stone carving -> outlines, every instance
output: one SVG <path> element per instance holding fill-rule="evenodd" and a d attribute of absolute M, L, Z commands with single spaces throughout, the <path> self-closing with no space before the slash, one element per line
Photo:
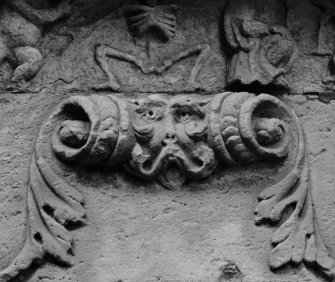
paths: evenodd
<path fill-rule="evenodd" d="M 188 83 L 191 84 L 195 82 L 202 67 L 209 54 L 210 50 L 210 46 L 206 44 L 201 44 L 181 52 L 173 57 L 165 60 L 161 66 L 155 66 L 151 64 L 150 60 L 145 62 L 133 55 L 125 53 L 108 46 L 104 45 L 97 45 L 95 53 L 95 57 L 101 69 L 105 75 L 108 79 L 108 81 L 104 83 L 98 85 L 93 88 L 99 90 L 111 90 L 116 92 L 121 90 L 121 86 L 118 81 L 118 80 L 110 70 L 107 58 L 109 57 L 129 62 L 136 66 L 142 73 L 147 74 L 156 74 L 158 75 L 163 73 L 169 69 L 178 62 L 190 56 L 197 55 L 197 58 L 189 78 Z"/>
<path fill-rule="evenodd" d="M 28 217 L 26 241 L 23 250 L 10 266 L 0 273 L 0 281 L 8 281 L 28 269 L 33 262 L 38 263 L 47 255 L 66 265 L 71 265 L 73 253 L 73 241 L 69 229 L 72 225 L 85 223 L 84 201 L 82 195 L 63 180 L 54 169 L 57 163 L 74 163 L 82 166 L 121 167 L 138 178 L 156 180 L 168 189 L 178 189 L 190 179 L 204 179 L 212 174 L 218 163 L 229 165 L 240 165 L 262 161 L 280 162 L 288 157 L 294 160 L 294 164 L 288 175 L 276 184 L 265 189 L 259 197 L 260 201 L 256 210 L 256 223 L 271 222 L 280 226 L 274 234 L 272 241 L 274 245 L 270 260 L 270 269 L 276 269 L 289 264 L 299 265 L 303 263 L 313 266 L 331 279 L 335 278 L 334 261 L 323 242 L 316 223 L 311 195 L 308 164 L 303 129 L 295 113 L 279 99 L 266 94 L 256 95 L 244 92 L 240 93 L 227 92 L 211 96 L 182 95 L 171 98 L 158 94 L 143 98 L 128 100 L 111 96 L 74 96 L 61 103 L 44 123 L 40 131 L 31 163 L 28 193 Z M 289 213 L 288 217 L 283 218 L 283 213 Z"/>
<path fill-rule="evenodd" d="M 335 49 L 334 52 L 331 56 L 327 66 L 323 74 L 322 75 L 322 81 L 323 87 L 326 93 L 330 93 L 330 96 L 332 96 L 332 92 L 334 91 L 335 87 Z M 324 100 L 327 101 L 327 98 Z"/>
<path fill-rule="evenodd" d="M 335 5 L 333 1 L 329 0 L 310 0 L 310 2 L 314 5 L 318 7 L 322 10 L 322 13 L 319 20 L 319 31 L 318 36 L 317 47 L 314 53 L 314 54 L 324 56 L 331 55 L 332 51 L 328 49 L 325 45 L 326 42 L 327 28 L 335 17 Z"/>
<path fill-rule="evenodd" d="M 152 1 L 142 1 L 147 5 L 129 5 L 125 6 L 125 12 L 130 29 L 135 39 L 145 37 L 147 47 L 150 43 L 154 36 L 158 40 L 166 41 L 170 41 L 173 37 L 175 35 L 177 22 L 176 13 L 178 9 L 178 5 L 157 5 L 157 0 Z"/>
<path fill-rule="evenodd" d="M 158 75 L 163 73 L 180 61 L 196 54 L 197 58 L 189 78 L 188 83 L 193 84 L 196 80 L 201 68 L 209 54 L 210 46 L 206 44 L 200 44 L 182 51 L 171 57 L 164 60 L 161 65 L 155 65 L 152 61 L 151 49 L 156 49 L 152 46 L 157 42 L 168 43 L 176 33 L 177 21 L 176 13 L 179 7 L 175 5 L 157 5 L 157 1 L 142 1 L 147 5 L 128 5 L 124 8 L 130 30 L 132 34 L 136 44 L 143 45 L 147 52 L 148 59 L 145 61 L 139 58 L 135 55 L 128 54 L 109 46 L 98 44 L 95 51 L 95 58 L 108 81 L 94 87 L 94 89 L 101 90 L 106 90 L 119 91 L 121 87 L 118 80 L 109 68 L 108 58 L 112 58 L 123 61 L 126 61 L 134 65 L 143 73 L 147 75 L 152 74 Z"/>
<path fill-rule="evenodd" d="M 281 1 L 259 1 L 240 0 L 236 1 L 229 1 L 225 10 L 223 28 L 226 48 L 230 56 L 228 63 L 226 79 L 229 87 L 245 88 L 254 90 L 258 88 L 276 87 L 280 89 L 288 89 L 288 84 L 285 78 L 285 74 L 290 70 L 296 57 L 296 44 L 291 34 L 285 27 L 285 4 Z"/>
<path fill-rule="evenodd" d="M 37 74 L 42 65 L 43 57 L 41 53 L 35 46 L 41 38 L 44 30 L 45 25 L 52 23 L 60 19 L 70 15 L 71 11 L 69 0 L 60 1 L 55 7 L 55 1 L 28 0 L 8 0 L 1 9 L 0 18 L 0 29 L 1 33 L 0 38 L 0 61 L 7 60 L 15 69 L 11 79 L 12 83 L 21 83 L 31 79 Z"/>
<path fill-rule="evenodd" d="M 201 179 L 207 177 L 213 172 L 216 163 L 214 150 L 208 146 L 205 142 L 207 135 L 206 105 L 208 104 L 209 100 L 198 98 L 179 96 L 170 100 L 158 95 L 154 95 L 134 102 L 133 130 L 136 137 L 137 143 L 134 147 L 131 160 L 129 164 L 130 171 L 143 178 L 149 178 L 157 177 L 160 182 L 165 186 L 169 188 L 175 188 L 182 185 L 186 179 Z"/>
<path fill-rule="evenodd" d="M 326 93 L 331 93 L 335 88 L 335 49 L 333 53 L 330 57 L 328 64 L 322 74 L 322 86 Z"/>
<path fill-rule="evenodd" d="M 329 91 L 333 91 L 335 87 L 335 75 L 334 71 L 335 64 L 334 66 L 335 60 L 335 49 L 332 50 L 329 43 L 327 39 L 329 35 L 329 28 L 335 18 L 335 5 L 332 1 L 324 0 L 318 1 L 314 0 L 310 0 L 312 4 L 320 8 L 322 13 L 319 19 L 319 31 L 317 41 L 317 47 L 313 54 L 320 56 L 329 56 L 330 59 L 326 68 L 322 76 L 322 80 L 323 86 L 327 92 Z"/>
<path fill-rule="evenodd" d="M 240 270 L 235 264 L 234 262 L 228 261 L 227 261 L 225 265 L 221 268 L 222 274 L 218 280 L 218 282 L 228 281 L 235 282 L 243 282 L 243 274 Z"/>

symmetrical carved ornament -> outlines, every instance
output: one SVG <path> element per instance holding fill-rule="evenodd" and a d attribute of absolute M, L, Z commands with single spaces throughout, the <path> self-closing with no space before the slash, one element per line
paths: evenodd
<path fill-rule="evenodd" d="M 206 179 L 224 166 L 239 166 L 259 162 L 284 162 L 287 158 L 295 160 L 292 169 L 281 181 L 265 189 L 259 196 L 259 203 L 255 210 L 255 224 L 268 223 L 279 226 L 272 238 L 273 249 L 269 259 L 270 269 L 275 270 L 290 264 L 295 265 L 305 264 L 315 268 L 331 280 L 335 280 L 335 263 L 322 239 L 315 217 L 310 185 L 310 174 L 303 130 L 295 113 L 280 100 L 267 94 L 258 95 L 245 92 L 226 92 L 213 95 L 177 95 L 173 97 L 158 94 L 137 98 L 131 100 L 110 95 L 74 96 L 62 102 L 45 121 L 40 131 L 31 161 L 27 203 L 27 230 L 24 248 L 14 261 L 0 273 L 0 282 L 6 282 L 21 275 L 35 263 L 40 263 L 47 256 L 64 265 L 72 265 L 74 261 L 73 239 L 70 226 L 85 223 L 84 197 L 61 177 L 62 165 L 73 164 L 85 167 L 108 167 L 112 169 L 121 169 L 140 180 L 152 180 L 169 190 L 182 189 L 190 181 Z M 233 89 L 288 89 L 289 85 L 285 78 L 286 73 L 290 70 L 297 56 L 297 46 L 290 32 L 285 26 L 285 1 L 273 0 L 273 9 L 263 9 L 263 0 L 229 0 L 225 9 L 223 28 L 226 49 L 228 53 L 227 72 L 227 86 Z M 93 88 L 100 90 L 122 91 L 120 82 L 110 69 L 109 58 L 125 61 L 134 65 L 145 75 L 164 73 L 177 63 L 191 56 L 197 56 L 189 78 L 189 85 L 194 83 L 211 50 L 208 44 L 200 43 L 181 51 L 157 64 L 151 57 L 156 44 L 167 44 L 177 35 L 177 5 L 159 5 L 160 1 L 144 0 L 140 4 L 124 6 L 124 12 L 134 43 L 147 49 L 147 60 L 103 44 L 96 44 L 94 50 L 95 58 L 108 81 Z M 8 60 L 15 70 L 11 80 L 17 84 L 35 77 L 42 64 L 42 55 L 36 46 L 42 35 L 45 26 L 71 14 L 69 0 L 60 1 L 56 6 L 51 1 L 27 0 L 7 0 L 1 9 L 0 20 L 0 61 Z M 324 76 L 324 83 L 335 87 L 335 55 L 323 46 L 323 29 L 335 15 L 335 6 L 331 0 L 309 0 L 322 9 L 317 50 L 314 54 L 331 57 L 328 70 L 329 74 Z"/>
<path fill-rule="evenodd" d="M 312 200 L 308 166 L 303 129 L 295 113 L 286 105 L 275 97 L 265 94 L 256 95 L 244 92 L 240 93 L 226 92 L 211 96 L 183 95 L 170 97 L 159 94 L 132 100 L 110 96 L 74 96 L 62 102 L 45 121 L 40 131 L 31 163 L 27 205 L 27 230 L 25 246 L 13 263 L 0 273 L 0 281 L 5 282 L 27 270 L 32 264 L 40 262 L 46 255 L 63 264 L 71 265 L 73 256 L 73 240 L 71 232 L 67 228 L 72 224 L 85 223 L 84 197 L 66 182 L 54 168 L 59 163 L 74 163 L 85 167 L 96 166 L 124 169 L 139 179 L 148 179 L 156 181 L 168 189 L 179 189 L 189 180 L 205 178 L 213 174 L 219 163 L 229 166 L 235 166 L 263 161 L 270 162 L 280 162 L 288 158 L 294 159 L 294 164 L 288 175 L 276 184 L 265 189 L 259 197 L 259 203 L 256 209 L 256 223 L 269 222 L 280 226 L 271 239 L 274 246 L 270 258 L 270 267 L 274 270 L 289 264 L 298 265 L 303 263 L 316 268 L 331 279 L 335 279 L 335 265 L 320 235 L 315 218 Z"/>

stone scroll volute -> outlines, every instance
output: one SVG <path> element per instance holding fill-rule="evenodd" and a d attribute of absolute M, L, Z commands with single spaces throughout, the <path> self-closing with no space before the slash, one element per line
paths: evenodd
<path fill-rule="evenodd" d="M 74 262 L 75 252 L 72 235 L 69 227 L 74 224 L 79 227 L 85 223 L 84 196 L 64 180 L 59 173 L 54 170 L 55 163 L 74 163 L 83 167 L 107 167 L 111 169 L 123 167 L 126 172 L 141 180 L 149 179 L 155 181 L 167 189 L 181 189 L 188 180 L 202 180 L 215 173 L 219 163 L 229 166 L 240 166 L 246 164 L 260 162 L 280 162 L 288 157 L 294 159 L 294 164 L 287 175 L 277 183 L 264 189 L 259 198 L 259 202 L 255 212 L 255 223 L 260 224 L 270 222 L 279 226 L 272 238 L 273 249 L 270 255 L 270 268 L 275 270 L 289 264 L 313 266 L 332 280 L 335 276 L 334 261 L 323 242 L 315 218 L 311 195 L 310 176 L 303 129 L 295 113 L 286 105 L 278 99 L 266 94 L 256 95 L 245 92 L 237 93 L 225 92 L 211 96 L 181 95 L 170 98 L 164 95 L 155 94 L 144 98 L 127 99 L 113 96 L 74 96 L 63 101 L 46 120 L 41 128 L 31 162 L 28 191 L 27 208 L 28 214 L 25 247 L 12 264 L 0 273 L 0 281 L 9 281 L 23 273 L 35 263 L 42 262 L 46 256 L 53 258 L 55 262 L 71 266 Z M 282 216 L 293 206 L 287 219 Z"/>

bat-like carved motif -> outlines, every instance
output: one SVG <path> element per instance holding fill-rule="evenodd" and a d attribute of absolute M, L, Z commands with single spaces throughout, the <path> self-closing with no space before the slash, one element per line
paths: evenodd
<path fill-rule="evenodd" d="M 41 262 L 47 255 L 64 264 L 71 265 L 74 253 L 72 235 L 68 228 L 72 224 L 85 224 L 84 197 L 61 177 L 59 168 L 55 169 L 61 163 L 75 163 L 84 167 L 97 166 L 124 169 L 140 179 L 147 179 L 158 182 L 167 189 L 181 189 L 188 181 L 205 179 L 215 173 L 219 163 L 236 166 L 258 162 L 281 162 L 288 158 L 295 161 L 289 173 L 281 180 L 261 193 L 255 215 L 256 224 L 270 222 L 279 226 L 272 238 L 273 248 L 270 258 L 270 268 L 274 270 L 289 264 L 298 265 L 304 263 L 315 267 L 330 279 L 335 279 L 335 263 L 322 239 L 315 218 L 311 194 L 309 170 L 303 129 L 295 113 L 285 104 L 275 97 L 265 94 L 237 93 L 228 92 L 210 96 L 181 95 L 170 98 L 159 94 L 132 100 L 122 99 L 111 95 L 105 96 L 74 96 L 61 103 L 44 123 L 40 131 L 33 157 L 31 162 L 27 204 L 27 230 L 25 246 L 13 263 L 0 273 L 0 282 L 9 281 L 26 270 L 35 262 Z"/>
<path fill-rule="evenodd" d="M 176 13 L 178 9 L 177 5 L 156 5 L 152 7 L 145 5 L 129 5 L 124 8 L 130 30 L 134 35 L 138 37 L 142 37 L 151 32 L 158 32 L 165 41 L 170 41 L 175 34 L 177 22 Z"/>

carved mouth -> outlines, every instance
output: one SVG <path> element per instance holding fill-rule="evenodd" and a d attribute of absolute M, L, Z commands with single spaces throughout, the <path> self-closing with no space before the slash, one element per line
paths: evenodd
<path fill-rule="evenodd" d="M 162 185 L 169 189 L 177 189 L 179 188 L 185 183 L 186 179 L 185 169 L 183 163 L 177 158 L 173 156 L 168 156 L 164 163 L 161 174 L 160 174 L 158 178 Z"/>
<path fill-rule="evenodd" d="M 185 171 L 184 166 L 185 168 L 186 158 L 187 158 L 181 149 L 177 146 L 172 145 L 164 148 L 160 153 L 154 160 L 149 155 L 145 155 L 139 154 L 135 159 L 137 171 L 143 176 L 150 178 L 162 174 L 166 167 L 166 165 L 173 162 L 178 164 L 178 167 L 183 168 L 182 171 Z"/>
<path fill-rule="evenodd" d="M 148 179 L 157 178 L 163 186 L 169 189 L 173 189 L 180 188 L 185 183 L 186 179 L 202 179 L 210 175 L 215 168 L 216 163 L 215 160 L 215 155 L 212 149 L 211 149 L 206 146 L 199 146 L 190 152 L 186 153 L 178 145 L 169 145 L 162 150 L 156 158 L 144 153 L 140 147 L 136 147 L 137 152 L 133 154 L 132 169 L 135 174 L 143 178 Z"/>

